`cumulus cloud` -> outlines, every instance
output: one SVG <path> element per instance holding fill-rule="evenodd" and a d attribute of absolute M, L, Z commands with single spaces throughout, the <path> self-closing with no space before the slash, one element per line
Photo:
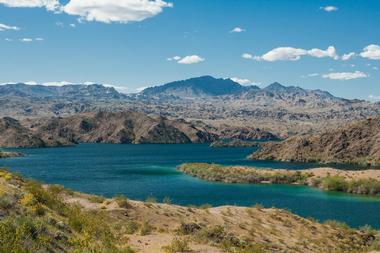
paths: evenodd
<path fill-rule="evenodd" d="M 135 21 L 141 21 L 147 18 L 152 17 L 162 12 L 164 8 L 173 6 L 173 4 L 160 0 L 85 0 L 87 1 L 79 0 L 71 0 L 67 5 L 63 6 L 62 10 L 68 14 L 78 16 L 82 19 L 89 21 L 95 21 L 107 23 L 115 22 L 120 23 L 127 23 Z"/>
<path fill-rule="evenodd" d="M 343 54 L 342 59 L 344 61 L 350 60 L 351 59 L 355 57 L 356 55 L 356 53 L 354 52 L 349 52 L 351 53 Z"/>
<path fill-rule="evenodd" d="M 197 55 L 189 55 L 191 56 L 186 56 L 179 60 L 178 63 L 181 64 L 194 64 L 199 63 L 204 61 L 205 59 Z"/>
<path fill-rule="evenodd" d="M 299 48 L 287 47 L 279 47 L 272 50 L 268 52 L 261 56 L 254 56 L 253 59 L 260 61 L 267 61 L 271 62 L 278 61 L 295 61 L 299 60 L 303 56 L 309 56 L 319 58 L 328 57 L 332 58 L 336 60 L 340 57 L 337 55 L 335 47 L 330 46 L 325 50 L 316 48 L 308 50 Z"/>
<path fill-rule="evenodd" d="M 197 55 L 190 55 L 188 56 L 182 57 L 178 56 L 174 56 L 174 57 L 167 58 L 168 61 L 175 61 L 180 64 L 184 64 L 186 65 L 199 63 L 205 61 L 205 59 Z"/>
<path fill-rule="evenodd" d="M 325 10 L 323 11 L 330 12 L 336 11 L 339 9 L 335 6 L 322 6 L 324 7 L 320 7 L 320 9 Z"/>
<path fill-rule="evenodd" d="M 367 78 L 368 76 L 367 74 L 360 71 L 357 71 L 353 72 L 337 72 L 325 74 L 321 77 L 328 79 L 337 80 L 350 80 L 362 78 Z"/>
<path fill-rule="evenodd" d="M 162 12 L 164 8 L 170 7 L 174 4 L 160 0 L 71 0 L 65 5 L 60 4 L 59 0 L 0 0 L 0 4 L 3 4 L 8 7 L 39 8 L 43 7 L 50 11 L 59 12 L 64 12 L 70 15 L 78 16 L 80 20 L 93 21 L 108 23 L 116 22 L 119 23 L 126 23 L 143 20 L 157 15 Z"/>
<path fill-rule="evenodd" d="M 373 45 L 369 45 L 363 49 L 363 50 L 360 54 L 361 57 L 373 60 L 380 60 L 380 47 L 379 45 L 371 44 Z"/>
<path fill-rule="evenodd" d="M 245 54 L 242 54 L 241 58 L 242 56 L 242 58 L 252 60 L 254 58 L 252 54 L 248 53 L 243 53 Z"/>
<path fill-rule="evenodd" d="M 21 29 L 20 28 L 16 26 L 11 26 L 0 23 L 0 31 L 4 31 L 9 30 L 17 31 Z"/>
<path fill-rule="evenodd" d="M 307 52 L 310 56 L 319 58 L 328 57 L 332 58 L 338 61 L 339 57 L 336 52 L 336 50 L 334 46 L 330 46 L 325 50 L 318 49 L 316 48 L 312 49 Z"/>
<path fill-rule="evenodd" d="M 245 32 L 245 29 L 238 27 L 236 27 L 229 32 L 231 33 L 238 33 Z"/>
<path fill-rule="evenodd" d="M 3 4 L 8 7 L 25 8 L 45 8 L 50 11 L 56 11 L 60 8 L 60 4 L 58 0 L 0 0 L 0 4 Z"/>

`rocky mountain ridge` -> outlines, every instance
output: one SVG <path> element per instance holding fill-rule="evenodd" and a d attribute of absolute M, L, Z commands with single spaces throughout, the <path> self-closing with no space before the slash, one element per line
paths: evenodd
<path fill-rule="evenodd" d="M 182 118 L 190 122 L 202 121 L 209 125 L 219 128 L 225 126 L 259 128 L 263 130 L 272 132 L 282 137 L 286 137 L 301 133 L 320 133 L 324 131 L 357 120 L 361 120 L 373 116 L 380 115 L 380 103 L 372 103 L 361 100 L 352 100 L 336 97 L 327 92 L 319 90 L 307 90 L 293 86 L 284 86 L 278 83 L 274 83 L 263 89 L 256 86 L 243 86 L 229 79 L 219 79 L 207 76 L 174 82 L 160 86 L 148 88 L 140 93 L 126 95 L 118 92 L 112 88 L 99 85 L 72 85 L 60 87 L 45 87 L 41 85 L 34 86 L 22 84 L 0 86 L 0 117 L 9 116 L 18 119 L 48 117 L 68 117 L 79 113 L 98 112 L 122 112 L 127 110 L 139 112 L 149 115 L 160 115 L 173 120 Z"/>
<path fill-rule="evenodd" d="M 297 135 L 281 142 L 277 142 L 263 143 L 258 151 L 250 156 L 251 159 L 288 161 L 297 162 L 312 162 L 335 163 L 353 163 L 365 165 L 380 166 L 380 117 L 374 117 L 362 121 L 353 123 L 347 126 L 343 127 L 317 135 Z"/>

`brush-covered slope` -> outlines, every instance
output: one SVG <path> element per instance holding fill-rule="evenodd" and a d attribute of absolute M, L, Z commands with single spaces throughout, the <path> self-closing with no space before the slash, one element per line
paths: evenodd
<path fill-rule="evenodd" d="M 143 202 L 129 200 L 121 195 L 112 199 L 70 191 L 56 185 L 44 185 L 23 178 L 0 169 L 0 252 L 66 252 L 161 253 L 190 252 L 199 253 L 292 252 L 298 253 L 325 252 L 367 252 L 379 248 L 378 232 L 367 228 L 362 230 L 352 229 L 337 222 L 328 222 L 324 224 L 297 216 L 287 211 L 273 208 L 267 209 L 260 206 L 252 207 L 244 207 L 228 206 L 211 208 L 183 207 L 170 204 L 170 200 L 166 198 L 166 204 L 158 204 L 152 199 Z"/>
<path fill-rule="evenodd" d="M 354 123 L 347 126 L 318 135 L 308 136 L 310 135 L 295 136 L 281 142 L 264 143 L 258 151 L 250 156 L 251 159 L 288 161 L 309 162 L 340 163 L 354 163 L 366 165 L 380 165 L 380 117 L 369 118 L 369 119 Z"/>

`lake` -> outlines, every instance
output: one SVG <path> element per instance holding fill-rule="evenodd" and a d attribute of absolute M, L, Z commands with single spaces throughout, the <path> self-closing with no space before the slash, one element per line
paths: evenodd
<path fill-rule="evenodd" d="M 317 164 L 286 163 L 267 161 L 254 161 L 246 160 L 246 156 L 255 151 L 255 148 L 211 148 L 205 144 L 153 145 L 82 144 L 74 147 L 29 149 L 18 149 L 16 150 L 25 153 L 25 157 L 0 160 L 0 167 L 7 167 L 24 175 L 48 183 L 61 184 L 73 190 L 112 197 L 117 194 L 125 194 L 129 199 L 143 200 L 153 195 L 160 201 L 167 196 L 171 198 L 173 203 L 184 205 L 199 205 L 207 203 L 213 205 L 236 205 L 249 206 L 259 203 L 267 207 L 285 208 L 304 217 L 312 217 L 319 220 L 335 219 L 356 227 L 368 224 L 376 228 L 380 228 L 380 199 L 367 197 L 356 196 L 342 193 L 327 193 L 320 190 L 302 186 L 264 185 L 231 184 L 208 182 L 187 176 L 177 171 L 175 167 L 182 163 L 191 162 L 208 162 L 229 165 L 247 165 L 274 168 L 300 169 L 317 167 Z"/>

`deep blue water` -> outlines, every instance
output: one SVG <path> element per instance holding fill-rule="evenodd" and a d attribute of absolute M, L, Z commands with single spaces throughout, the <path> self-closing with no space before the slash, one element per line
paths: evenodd
<path fill-rule="evenodd" d="M 98 144 L 82 144 L 75 147 L 30 149 L 19 149 L 18 151 L 25 153 L 25 157 L 0 160 L 0 167 L 8 167 L 15 171 L 21 172 L 23 175 L 49 183 L 57 183 L 78 191 L 103 195 L 109 197 L 119 194 L 124 194 L 130 198 L 143 200 L 152 195 L 160 200 L 167 196 L 171 198 L 174 203 L 186 205 L 191 204 L 197 205 L 207 203 L 214 205 L 241 205 L 248 206 L 260 203 L 267 207 L 273 207 L 286 208 L 304 217 L 313 217 L 319 220 L 334 219 L 345 222 L 352 226 L 359 226 L 367 224 L 380 229 L 380 199 L 376 198 L 361 197 L 342 193 L 327 193 L 320 190 L 301 186 L 228 184 L 208 182 L 184 175 L 176 170 L 177 165 L 187 162 L 211 162 L 228 165 L 249 165 L 262 167 L 298 169 L 316 167 L 316 164 L 305 164 L 253 161 L 245 160 L 246 156 L 254 151 L 254 148 L 223 148 L 215 149 L 202 144 L 176 145 L 120 145 Z"/>

